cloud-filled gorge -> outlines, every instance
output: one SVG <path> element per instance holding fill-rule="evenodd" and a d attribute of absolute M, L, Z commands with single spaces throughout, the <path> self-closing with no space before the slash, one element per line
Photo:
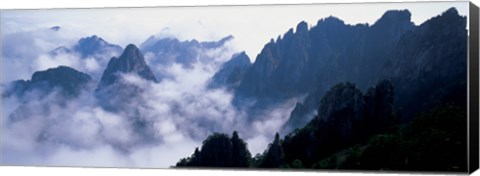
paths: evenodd
<path fill-rule="evenodd" d="M 245 112 L 232 105 L 233 93 L 223 89 L 210 89 L 206 87 L 210 79 L 223 63 L 230 59 L 237 51 L 232 50 L 228 40 L 217 47 L 210 48 L 189 44 L 192 41 L 175 41 L 187 45 L 181 46 L 191 50 L 193 59 L 188 66 L 178 62 L 162 63 L 161 58 L 176 57 L 179 52 L 165 53 L 158 57 L 150 52 L 144 53 L 148 65 L 160 80 L 158 83 L 147 81 L 134 74 L 122 74 L 120 81 L 124 84 L 141 87 L 143 91 L 129 98 L 127 102 L 114 102 L 126 108 L 116 111 L 106 110 L 100 106 L 99 100 L 95 95 L 95 89 L 111 55 L 118 57 L 120 53 L 104 53 L 100 55 L 82 58 L 80 53 L 72 51 L 59 51 L 54 42 L 33 42 L 31 46 L 21 46 L 27 44 L 10 42 L 18 39 L 19 34 L 6 35 L 6 38 L 3 59 L 4 68 L 12 67 L 3 71 L 4 78 L 3 89 L 7 91 L 10 81 L 21 78 L 28 80 L 34 71 L 41 71 L 63 65 L 91 74 L 93 81 L 77 97 L 66 100 L 59 90 L 55 89 L 47 93 L 40 91 L 29 91 L 21 97 L 10 96 L 2 98 L 2 163 L 9 165 L 92 166 L 135 167 L 172 167 L 180 158 L 190 155 L 195 147 L 199 147 L 204 139 L 213 132 L 232 133 L 235 129 L 248 143 L 249 149 L 254 153 L 262 152 L 275 134 L 287 119 L 290 111 L 293 107 L 292 102 L 286 102 L 265 111 L 264 118 L 252 118 L 260 120 L 249 121 Z M 28 36 L 29 40 L 42 41 L 61 32 L 48 30 L 49 37 L 38 35 L 38 30 L 20 36 Z M 138 128 L 130 116 L 145 123 L 146 127 Z M 28 53 L 14 49 L 45 47 Z"/>

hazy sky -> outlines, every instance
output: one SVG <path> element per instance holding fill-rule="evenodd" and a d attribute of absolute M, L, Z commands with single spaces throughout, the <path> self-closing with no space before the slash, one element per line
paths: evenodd
<path fill-rule="evenodd" d="M 217 40 L 230 34 L 235 37 L 235 48 L 240 51 L 245 50 L 252 60 L 269 40 L 285 33 L 288 29 L 293 28 L 301 21 L 305 21 L 311 26 L 315 25 L 318 20 L 330 16 L 336 16 L 349 24 L 366 23 L 373 24 L 386 10 L 395 9 L 408 9 L 412 14 L 412 21 L 417 25 L 434 16 L 438 15 L 450 7 L 456 7 L 461 15 L 468 15 L 468 2 L 445 2 L 387 3 L 349 4 L 287 5 L 265 6 L 237 6 L 209 7 L 141 8 L 73 9 L 49 10 L 6 10 L 2 11 L 1 19 L 2 35 L 23 31 L 34 30 L 58 25 L 69 33 L 73 42 L 84 36 L 96 34 L 110 42 L 124 46 L 129 43 L 140 44 L 151 35 L 162 35 L 175 36 L 183 40 L 197 39 L 201 41 L 208 40 Z"/>

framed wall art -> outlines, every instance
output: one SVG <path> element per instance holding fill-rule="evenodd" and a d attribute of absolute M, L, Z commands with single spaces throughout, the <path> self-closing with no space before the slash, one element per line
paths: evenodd
<path fill-rule="evenodd" d="M 404 2 L 303 4 L 109 8 L 11 9 L 0 10 L 1 45 L 1 166 L 105 167 L 124 168 L 244 170 L 373 172 L 470 173 L 479 168 L 478 103 L 479 61 L 478 48 L 478 7 L 468 1 L 444 1 L 440 2 Z"/>

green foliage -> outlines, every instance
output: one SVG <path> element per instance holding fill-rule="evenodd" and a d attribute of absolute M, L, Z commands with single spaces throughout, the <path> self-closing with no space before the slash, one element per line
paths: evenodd
<path fill-rule="evenodd" d="M 429 112 L 423 113 L 417 116 L 412 122 L 401 127 L 394 133 L 381 134 L 372 137 L 366 145 L 353 147 L 347 150 L 335 154 L 314 164 L 312 168 L 321 169 L 356 169 L 379 170 L 405 170 L 428 171 L 466 171 L 466 138 L 464 128 L 466 124 L 466 115 L 463 109 L 449 105 L 445 105 L 433 109 Z"/>
<path fill-rule="evenodd" d="M 460 108 L 450 105 L 445 105 L 434 109 L 427 113 L 423 113 L 413 120 L 410 126 L 405 129 L 404 136 L 409 142 L 410 146 L 408 152 L 410 156 L 407 167 L 417 170 L 424 170 L 431 171 L 435 170 L 446 171 L 462 171 L 466 170 L 467 137 L 466 134 L 465 127 L 467 123 L 465 109 Z"/>
<path fill-rule="evenodd" d="M 296 159 L 300 159 L 305 167 L 311 167 L 315 164 L 320 168 L 318 161 L 326 158 L 333 154 L 356 144 L 365 143 L 370 136 L 386 131 L 394 124 L 393 101 L 394 92 L 392 82 L 384 80 L 379 82 L 375 87 L 370 88 L 364 96 L 354 84 L 348 82 L 335 85 L 321 100 L 321 104 L 318 110 L 318 115 L 311 120 L 305 127 L 301 128 L 286 136 L 283 145 L 286 163 L 291 163 Z"/>
<path fill-rule="evenodd" d="M 362 168 L 367 169 L 377 169 L 388 170 L 394 168 L 401 168 L 404 164 L 402 161 L 403 157 L 402 156 L 406 153 L 403 150 L 406 144 L 400 136 L 392 134 L 381 134 L 383 135 L 378 135 L 371 138 L 369 142 L 368 147 L 363 151 L 362 156 L 359 160 L 362 164 Z M 353 160 L 357 158 L 352 158 Z"/>
<path fill-rule="evenodd" d="M 251 157 L 250 153 L 247 148 L 247 144 L 239 137 L 236 131 L 232 134 L 232 139 L 227 134 L 215 133 L 211 135 L 204 141 L 200 151 L 197 147 L 191 157 L 181 159 L 176 165 L 178 167 L 249 167 L 250 163 Z"/>
<path fill-rule="evenodd" d="M 263 157 L 264 157 L 263 154 L 257 153 L 251 160 L 250 166 L 256 168 L 260 167 Z"/>
<path fill-rule="evenodd" d="M 282 140 L 277 132 L 273 141 L 263 153 L 252 158 L 245 142 L 234 132 L 230 139 L 228 135 L 216 133 L 208 137 L 203 143 L 201 150 L 196 149 L 191 157 L 181 159 L 176 166 L 241 167 L 298 169 L 302 168 L 325 169 L 388 170 L 431 171 L 466 171 L 467 143 L 465 127 L 466 123 L 466 109 L 446 104 L 417 115 L 410 123 L 392 126 L 397 123 L 392 102 L 393 90 L 391 83 L 383 81 L 376 87 L 369 90 L 362 100 L 366 104 L 362 105 L 361 101 L 351 101 L 350 96 L 344 96 L 342 92 L 356 90 L 349 84 L 341 84 L 336 86 L 337 92 L 328 92 L 334 97 L 329 97 L 336 105 L 331 107 L 326 105 L 323 110 L 331 115 L 327 118 L 323 118 L 319 115 L 312 120 L 304 127 L 296 130 L 288 135 Z M 338 93 L 348 99 L 343 102 L 332 95 Z M 363 121 L 355 118 L 362 117 Z M 350 89 L 343 90 L 344 86 Z"/>
<path fill-rule="evenodd" d="M 232 166 L 235 167 L 249 167 L 251 158 L 251 155 L 247 148 L 247 144 L 241 139 L 239 137 L 237 132 L 235 130 L 232 135 L 231 141 L 232 143 Z"/>
<path fill-rule="evenodd" d="M 296 160 L 293 161 L 291 165 L 291 168 L 295 169 L 299 169 L 304 168 L 302 163 L 301 160 L 296 159 Z"/>
<path fill-rule="evenodd" d="M 334 169 L 336 165 L 335 166 L 336 161 L 336 157 L 332 156 L 317 162 L 312 165 L 312 168 L 315 169 Z"/>
<path fill-rule="evenodd" d="M 281 144 L 280 138 L 278 133 L 276 133 L 273 143 L 269 144 L 268 148 L 264 153 L 261 159 L 260 160 L 258 167 L 265 168 L 277 168 L 283 165 L 284 165 L 284 157 L 283 150 Z"/>

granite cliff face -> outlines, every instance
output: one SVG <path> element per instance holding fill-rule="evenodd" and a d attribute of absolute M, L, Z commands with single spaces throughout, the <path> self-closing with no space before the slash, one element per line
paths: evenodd
<path fill-rule="evenodd" d="M 280 102 L 293 97 L 305 96 L 304 101 L 299 101 L 285 127 L 287 131 L 300 127 L 313 118 L 316 113 L 315 109 L 321 104 L 320 100 L 331 87 L 341 82 L 350 82 L 356 85 L 361 91 L 365 91 L 379 81 L 385 79 L 391 80 L 393 85 L 397 88 L 395 102 L 405 118 L 423 107 L 431 107 L 434 103 L 430 105 L 423 105 L 418 103 L 454 101 L 458 103 L 463 101 L 465 96 L 459 96 L 466 82 L 466 24 L 465 17 L 460 16 L 454 7 L 440 15 L 429 20 L 416 27 L 411 21 L 411 13 L 406 10 L 398 10 L 388 11 L 372 25 L 365 24 L 349 25 L 334 17 L 329 17 L 318 21 L 317 25 L 309 28 L 305 22 L 299 23 L 295 30 L 291 29 L 284 35 L 266 44 L 254 62 L 245 73 L 238 87 L 234 89 L 235 94 L 234 105 L 241 106 L 250 102 L 256 102 L 251 107 L 252 111 L 265 108 L 274 102 Z"/>
<path fill-rule="evenodd" d="M 374 86 L 367 89 L 363 95 L 360 90 L 350 83 L 343 83 L 335 86 L 323 96 L 319 96 L 318 91 L 309 94 L 303 103 L 298 103 L 285 127 L 287 135 L 282 146 L 285 153 L 285 162 L 290 163 L 299 158 L 307 167 L 312 167 L 320 158 L 324 158 L 346 147 L 363 142 L 370 136 L 391 130 L 389 127 L 402 121 L 408 121 L 421 112 L 426 112 L 435 107 L 448 105 L 463 108 L 462 112 L 466 112 L 466 56 L 467 48 L 466 19 L 458 14 L 456 10 L 452 8 L 401 35 L 397 36 L 398 40 L 390 51 L 385 52 L 388 56 L 378 68 L 377 74 L 372 76 L 372 80 L 381 80 Z M 307 122 L 305 126 L 301 125 L 306 120 L 301 118 L 302 113 L 309 113 L 313 118 Z M 314 107 L 315 102 L 319 108 L 315 115 L 309 107 Z M 320 102 L 311 96 L 323 97 Z M 294 131 L 288 134 L 288 130 Z"/>
<path fill-rule="evenodd" d="M 467 57 L 467 40 L 466 17 L 460 16 L 455 8 L 451 8 L 442 14 L 432 18 L 404 35 L 400 40 L 393 51 L 390 58 L 380 72 L 381 77 L 391 79 L 397 91 L 395 104 L 397 104 L 402 110 L 403 115 L 407 117 L 418 111 L 443 103 L 448 102 L 465 105 L 466 101 Z"/>
<path fill-rule="evenodd" d="M 337 83 L 344 81 L 349 81 L 358 85 L 362 90 L 367 88 L 374 82 L 373 78 L 382 65 L 387 61 L 388 52 L 392 50 L 402 35 L 414 28 L 414 24 L 410 20 L 410 13 L 406 11 L 388 11 L 372 26 L 360 24 L 355 26 L 349 25 L 334 17 L 329 17 L 318 21 L 317 25 L 308 30 L 308 23 L 302 22 L 298 24 L 295 31 L 291 29 L 281 38 L 266 44 L 253 65 L 247 72 L 236 93 L 240 96 L 246 97 L 267 98 L 281 99 L 308 93 L 316 88 L 321 88 L 324 92 Z"/>
<path fill-rule="evenodd" d="M 235 95 L 234 104 L 241 106 L 250 102 L 256 102 L 251 107 L 252 111 L 265 108 L 274 102 L 280 102 L 293 97 L 305 96 L 304 100 L 298 103 L 285 127 L 293 129 L 300 127 L 313 118 L 319 105 L 321 97 L 333 86 L 341 82 L 347 81 L 356 84 L 360 90 L 364 91 L 379 80 L 378 73 L 384 65 L 390 58 L 390 54 L 395 48 L 402 36 L 415 28 L 408 10 L 388 11 L 372 25 L 365 24 L 349 25 L 337 18 L 331 17 L 319 20 L 317 24 L 309 29 L 307 22 L 300 22 L 295 29 L 291 29 L 284 35 L 266 44 L 252 65 L 246 72 L 238 87 L 234 89 Z"/>

